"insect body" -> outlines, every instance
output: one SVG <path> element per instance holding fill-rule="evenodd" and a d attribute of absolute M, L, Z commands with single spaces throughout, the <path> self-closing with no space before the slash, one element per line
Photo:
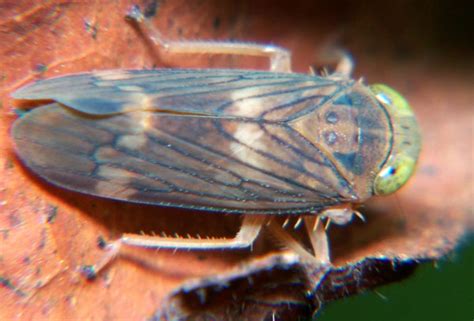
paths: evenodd
<path fill-rule="evenodd" d="M 410 106 L 397 92 L 384 85 L 369 86 L 340 74 L 324 77 L 284 72 L 215 69 L 203 70 L 159 69 L 155 70 L 115 70 L 70 75 L 38 81 L 13 93 L 15 99 L 42 100 L 51 102 L 31 111 L 15 122 L 12 133 L 18 155 L 30 169 L 49 182 L 75 191 L 124 201 L 204 210 L 246 214 L 242 229 L 234 240 L 214 240 L 174 239 L 125 235 L 120 241 L 130 245 L 204 249 L 248 246 L 257 235 L 264 221 L 275 215 L 325 215 L 343 223 L 350 220 L 353 211 L 347 211 L 347 204 L 359 204 L 373 196 L 390 194 L 399 189 L 413 173 L 420 148 L 419 130 Z M 240 54 L 245 53 L 238 44 L 222 44 L 223 48 L 232 47 Z M 203 49 L 207 43 L 197 43 L 197 47 Z"/>

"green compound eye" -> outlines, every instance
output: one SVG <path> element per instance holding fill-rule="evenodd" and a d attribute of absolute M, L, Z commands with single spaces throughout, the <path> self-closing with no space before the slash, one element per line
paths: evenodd
<path fill-rule="evenodd" d="M 395 192 L 403 186 L 408 180 L 412 175 L 416 167 L 416 163 L 414 159 L 405 155 L 398 155 L 392 159 L 390 159 L 378 174 L 375 179 L 374 185 L 375 193 L 378 195 L 387 195 Z"/>
<path fill-rule="evenodd" d="M 395 192 L 403 186 L 409 179 L 413 175 L 420 150 L 421 143 L 420 132 L 413 111 L 405 98 L 393 89 L 385 85 L 379 84 L 369 86 L 377 100 L 386 108 L 392 122 L 393 130 L 393 147 L 390 155 L 380 171 L 375 178 L 374 183 L 374 192 L 378 195 L 387 195 Z"/>
<path fill-rule="evenodd" d="M 370 85 L 370 90 L 374 93 L 377 100 L 388 107 L 391 106 L 397 114 L 396 116 L 405 115 L 409 115 L 414 117 L 414 113 L 406 99 L 402 95 L 392 88 L 386 85 L 380 84 Z"/>

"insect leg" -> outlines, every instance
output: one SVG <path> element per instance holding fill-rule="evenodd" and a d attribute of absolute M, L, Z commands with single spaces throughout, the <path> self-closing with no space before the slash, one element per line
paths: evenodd
<path fill-rule="evenodd" d="M 266 217 L 262 215 L 245 215 L 240 229 L 234 238 L 229 239 L 225 238 L 186 238 L 151 236 L 132 234 L 125 234 L 121 237 L 120 242 L 127 245 L 150 248 L 190 249 L 204 250 L 219 249 L 233 249 L 250 247 L 258 235 L 266 219 Z"/>
<path fill-rule="evenodd" d="M 322 218 L 327 218 L 328 221 L 327 225 L 326 230 L 329 225 L 329 222 L 333 222 L 338 225 L 345 225 L 352 221 L 353 217 L 356 212 L 356 211 L 353 210 L 351 206 L 344 206 L 346 207 L 342 207 L 330 208 L 325 210 L 318 215 Z M 360 215 L 362 214 L 358 214 L 358 216 Z"/>
<path fill-rule="evenodd" d="M 316 224 L 317 217 L 304 217 L 305 222 L 305 226 L 312 246 L 315 253 L 315 256 L 318 262 L 323 263 L 329 264 L 330 260 L 329 245 L 326 230 L 322 224 Z M 316 226 L 316 229 L 314 231 L 313 226 Z"/>
<path fill-rule="evenodd" d="M 277 241 L 287 248 L 293 251 L 297 254 L 302 258 L 308 261 L 314 261 L 315 257 L 310 253 L 297 241 L 277 222 L 275 220 L 271 220 L 268 225 L 267 228 L 271 234 L 275 237 Z"/>
<path fill-rule="evenodd" d="M 335 69 L 335 73 L 338 73 L 343 75 L 347 77 L 350 77 L 354 68 L 354 63 L 353 59 L 349 53 L 345 51 L 341 50 L 340 49 L 337 53 L 338 62 Z"/>
<path fill-rule="evenodd" d="M 354 61 L 351 55 L 347 51 L 339 49 L 328 49 L 323 51 L 322 58 L 325 63 L 329 65 L 335 65 L 335 69 L 330 73 L 326 68 L 323 68 L 321 75 L 336 79 L 346 79 L 351 77 L 352 72 L 354 68 Z M 310 74 L 314 74 L 314 70 L 310 69 Z"/>
<path fill-rule="evenodd" d="M 223 249 L 231 249 L 246 248 L 251 246 L 258 235 L 267 218 L 263 215 L 245 215 L 240 229 L 234 238 L 230 239 L 220 238 L 216 239 L 202 238 L 188 238 L 149 236 L 133 234 L 125 234 L 119 239 L 107 245 L 107 252 L 96 265 L 88 265 L 81 267 L 81 273 L 88 279 L 94 279 L 100 271 L 106 267 L 110 262 L 120 255 L 122 245 L 151 248 L 186 249 L 202 250 Z"/>
<path fill-rule="evenodd" d="M 232 42 L 196 41 L 169 41 L 163 38 L 161 34 L 153 25 L 150 20 L 146 19 L 140 11 L 135 5 L 127 17 L 138 24 L 149 36 L 152 42 L 156 44 L 160 51 L 171 54 L 218 54 L 241 55 L 264 57 L 270 59 L 270 70 L 280 72 L 291 72 L 291 53 L 287 50 L 277 46 L 248 43 Z"/>
<path fill-rule="evenodd" d="M 315 254 L 313 255 L 309 252 L 275 221 L 270 221 L 267 228 L 283 245 L 297 254 L 303 259 L 321 264 L 330 264 L 329 246 L 326 232 L 322 224 L 315 224 L 318 217 L 305 217 L 304 220 L 307 232 Z M 312 228 L 316 225 L 316 229 Z"/>

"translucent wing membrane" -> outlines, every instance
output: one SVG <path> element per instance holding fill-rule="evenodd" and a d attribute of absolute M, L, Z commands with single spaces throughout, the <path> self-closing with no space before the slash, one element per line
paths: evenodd
<path fill-rule="evenodd" d="M 115 70 L 92 73 L 77 74 L 61 77 L 42 80 L 20 89 L 12 94 L 15 99 L 46 100 L 54 100 L 78 111 L 90 114 L 105 115 L 136 110 L 149 110 L 202 115 L 225 116 L 241 116 L 253 112 L 248 110 L 239 113 L 223 112 L 225 108 L 235 100 L 264 98 L 268 96 L 287 96 L 292 99 L 299 93 L 303 95 L 308 90 L 334 85 L 334 81 L 323 78 L 316 78 L 304 75 L 283 73 L 281 74 L 266 72 L 213 69 L 209 70 L 156 69 L 158 70 Z"/>
<path fill-rule="evenodd" d="M 34 109 L 14 124 L 13 135 L 18 153 L 27 166 L 46 180 L 62 187 L 84 193 L 133 202 L 231 212 L 274 213 L 298 213 L 317 210 L 349 200 L 355 194 L 347 179 L 340 175 L 334 163 L 320 147 L 292 127 L 290 122 L 312 114 L 352 84 L 336 82 L 329 79 L 303 75 L 231 70 L 150 70 L 146 71 L 112 71 L 74 75 L 41 81 L 15 92 L 14 97 L 19 99 L 52 100 L 58 102 Z M 319 126 L 316 116 L 314 126 Z"/>

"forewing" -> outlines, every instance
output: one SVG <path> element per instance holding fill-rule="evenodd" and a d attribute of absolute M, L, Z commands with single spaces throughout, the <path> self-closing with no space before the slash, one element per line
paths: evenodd
<path fill-rule="evenodd" d="M 246 117 L 252 114 L 252 110 L 228 110 L 229 105 L 244 100 L 248 102 L 270 100 L 288 98 L 301 97 L 315 89 L 330 87 L 334 85 L 334 81 L 324 78 L 317 78 L 299 74 L 262 72 L 256 71 L 214 69 L 202 70 L 168 69 L 158 69 L 154 70 L 111 70 L 89 73 L 75 74 L 38 81 L 17 90 L 11 95 L 17 99 L 40 100 L 52 100 L 84 113 L 96 115 L 106 115 L 137 110 L 148 110 L 165 112 L 194 114 L 198 115 L 222 117 L 242 116 Z"/>
<path fill-rule="evenodd" d="M 309 113 L 323 103 L 339 88 L 331 84 L 322 85 L 316 81 L 297 80 L 292 92 L 287 85 L 279 87 L 271 73 L 250 73 L 245 77 L 235 72 L 234 77 L 247 80 L 256 75 L 269 78 L 273 84 L 259 92 L 255 86 L 229 89 L 209 84 L 196 93 L 190 82 L 182 83 L 184 87 L 193 89 L 166 95 L 165 90 L 159 94 L 147 87 L 156 81 L 137 77 L 125 84 L 141 88 L 142 93 L 154 96 L 154 108 L 135 108 L 123 113 L 123 93 L 118 86 L 99 86 L 102 99 L 107 101 L 106 112 L 96 112 L 103 106 L 91 99 L 100 95 L 83 93 L 92 103 L 94 112 L 85 115 L 81 104 L 76 104 L 81 98 L 77 91 L 66 107 L 56 103 L 34 109 L 16 122 L 13 128 L 13 135 L 20 158 L 35 172 L 50 182 L 65 188 L 93 195 L 133 202 L 232 212 L 295 213 L 318 210 L 342 202 L 349 186 L 342 178 L 337 178 L 337 170 L 319 149 L 299 135 L 286 122 L 300 114 Z M 64 101 L 51 93 L 60 94 L 60 78 L 49 82 L 48 86 L 40 82 L 16 94 L 15 97 Z M 91 74 L 71 76 L 85 84 L 84 88 L 91 88 Z M 71 90 L 78 84 L 69 78 L 65 80 Z M 167 87 L 179 88 L 178 84 L 168 81 Z M 313 88 L 323 88 L 324 95 Z M 110 114 L 110 110 L 122 111 Z"/>

